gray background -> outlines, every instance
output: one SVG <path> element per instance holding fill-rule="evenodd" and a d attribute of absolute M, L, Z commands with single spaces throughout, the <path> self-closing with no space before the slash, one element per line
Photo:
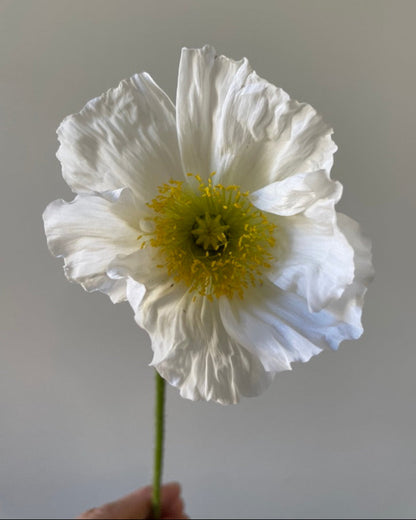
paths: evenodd
<path fill-rule="evenodd" d="M 359 341 L 342 343 L 339 353 L 328 352 L 278 377 L 266 394 L 230 407 L 182 400 L 175 389 L 169 387 L 165 480 L 177 479 L 182 483 L 188 512 L 193 517 L 412 517 L 416 514 L 415 397 L 415 188 L 415 30 L 416 2 L 354 1 L 255 2 L 239 1 L 2 1 L 0 7 L 1 306 L 0 413 L 0 515 L 9 518 L 69 517 L 149 482 L 151 474 L 153 379 L 149 339 L 135 324 L 128 304 L 113 306 L 107 296 L 87 293 L 64 278 L 61 265 L 47 250 L 41 219 L 43 209 L 53 199 L 73 197 L 60 176 L 55 129 L 65 115 L 79 110 L 85 102 L 138 71 L 147 70 L 174 99 L 180 47 L 212 43 L 219 52 L 236 59 L 246 55 L 259 74 L 288 91 L 294 98 L 311 103 L 334 128 L 338 146 L 333 174 L 346 187 L 339 209 L 360 221 L 365 233 L 372 238 L 376 278 L 369 291 L 364 314 L 365 335 Z"/>

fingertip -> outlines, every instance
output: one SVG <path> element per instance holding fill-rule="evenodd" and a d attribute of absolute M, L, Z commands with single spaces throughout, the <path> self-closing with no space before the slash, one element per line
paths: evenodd
<path fill-rule="evenodd" d="M 183 518 L 185 514 L 184 509 L 184 502 L 179 492 L 172 500 L 167 500 L 163 501 L 162 506 L 162 512 L 163 518 Z"/>
<path fill-rule="evenodd" d="M 161 497 L 162 505 L 166 504 L 171 503 L 177 499 L 180 496 L 181 492 L 181 485 L 177 482 L 169 482 L 171 483 L 164 484 L 161 488 Z"/>
<path fill-rule="evenodd" d="M 176 494 L 180 494 L 181 490 L 181 485 L 180 483 L 176 481 L 172 481 L 167 483 L 162 486 L 162 492 Z"/>

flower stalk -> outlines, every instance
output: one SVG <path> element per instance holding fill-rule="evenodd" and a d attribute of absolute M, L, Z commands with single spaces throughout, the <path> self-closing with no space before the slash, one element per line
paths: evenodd
<path fill-rule="evenodd" d="M 163 458 L 164 425 L 165 390 L 165 381 L 156 370 L 155 373 L 155 434 L 154 457 L 153 477 L 152 500 L 152 518 L 159 519 L 161 515 L 161 496 L 160 492 L 162 476 Z"/>

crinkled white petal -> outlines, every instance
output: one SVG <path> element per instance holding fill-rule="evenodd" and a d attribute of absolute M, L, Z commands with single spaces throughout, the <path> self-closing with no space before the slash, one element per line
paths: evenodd
<path fill-rule="evenodd" d="M 206 298 L 187 292 L 184 288 L 169 281 L 144 292 L 142 284 L 130 280 L 128 294 L 130 302 L 134 310 L 137 323 L 148 331 L 151 338 L 154 355 L 152 364 L 169 383 L 179 388 L 181 396 L 194 400 L 202 399 L 215 401 L 222 404 L 236 403 L 241 396 L 253 396 L 262 393 L 274 377 L 264 369 L 257 356 L 252 354 L 227 334 L 220 318 L 217 299 L 211 302 Z"/>
<path fill-rule="evenodd" d="M 291 369 L 291 363 L 295 361 L 307 362 L 312 356 L 321 352 L 326 343 L 325 336 L 328 332 L 328 327 L 337 323 L 336 319 L 330 319 L 326 316 L 312 315 L 309 310 L 304 299 L 294 294 L 286 293 L 267 281 L 262 287 L 251 288 L 246 291 L 243 299 L 235 298 L 230 300 L 223 297 L 220 301 L 220 312 L 226 330 L 233 340 L 239 342 L 260 359 L 266 371 L 278 372 Z"/>
<path fill-rule="evenodd" d="M 315 312 L 325 307 L 331 302 L 340 298 L 345 289 L 354 280 L 354 252 L 349 242 L 334 221 L 309 218 L 303 214 L 282 218 L 278 219 L 278 227 L 285 243 L 284 247 L 277 241 L 275 262 L 271 269 L 266 272 L 268 278 L 277 286 L 286 291 L 295 292 L 307 301 L 310 311 Z M 335 220 L 335 212 L 327 210 Z"/>
<path fill-rule="evenodd" d="M 216 142 L 221 126 L 220 122 L 227 98 L 232 97 L 236 90 L 243 86 L 252 69 L 246 59 L 237 62 L 222 56 L 217 56 L 215 50 L 208 45 L 201 49 L 191 49 L 183 48 L 179 66 L 176 103 L 177 111 L 177 128 L 181 154 L 185 171 L 200 175 L 206 178 L 213 171 L 217 171 Z"/>
<path fill-rule="evenodd" d="M 320 115 L 309 105 L 292 100 L 284 91 L 261 78 L 252 70 L 247 60 L 234 61 L 224 56 L 217 56 L 213 47 L 207 46 L 201 49 L 183 49 L 179 69 L 177 96 L 177 116 L 178 134 L 184 170 L 206 177 L 213 171 L 217 172 L 216 180 L 226 184 L 237 184 L 245 190 L 253 191 L 297 173 L 331 169 L 336 146 L 331 139 L 332 130 L 323 121 Z"/>
<path fill-rule="evenodd" d="M 320 199 L 330 200 L 334 203 L 338 202 L 342 194 L 342 187 L 339 182 L 331 180 L 328 173 L 324 170 L 295 174 L 283 180 L 272 183 L 250 194 L 250 201 L 259 209 L 282 216 L 291 216 L 305 211 Z"/>
<path fill-rule="evenodd" d="M 338 214 L 338 221 L 340 229 L 348 240 L 354 251 L 354 278 L 337 300 L 330 303 L 327 307 L 316 312 L 310 312 L 308 302 L 297 294 L 281 290 L 269 283 L 247 290 L 243 299 L 231 299 L 221 298 L 220 303 L 221 316 L 226 330 L 234 340 L 239 342 L 259 358 L 267 371 L 277 371 L 291 369 L 291 363 L 297 361 L 306 362 L 314 355 L 318 354 L 326 347 L 336 350 L 342 340 L 359 338 L 363 332 L 361 317 L 365 293 L 374 273 L 371 258 L 371 242 L 363 237 L 356 222 L 343 214 Z"/>
<path fill-rule="evenodd" d="M 358 223 L 349 217 L 341 213 L 337 213 L 339 227 L 349 242 L 354 251 L 354 280 L 345 290 L 341 298 L 331 303 L 328 307 L 328 311 L 339 317 L 343 321 L 348 322 L 355 331 L 354 339 L 359 337 L 363 331 L 361 320 L 364 297 L 369 284 L 373 278 L 374 274 L 374 269 L 372 264 L 371 245 L 370 240 L 363 236 L 360 230 Z"/>
<path fill-rule="evenodd" d="M 244 299 L 221 300 L 220 305 L 221 316 L 226 330 L 234 340 L 240 342 L 255 355 L 259 357 L 264 367 L 268 371 L 278 372 L 291 369 L 291 363 L 299 361 L 306 362 L 313 356 L 318 354 L 325 348 L 337 349 L 340 342 L 346 339 L 355 339 L 361 334 L 361 330 L 355 321 L 349 321 L 346 316 L 342 316 L 325 309 L 311 314 L 305 299 L 296 294 L 283 291 L 269 283 L 265 283 L 262 287 L 249 289 L 245 294 Z"/>
<path fill-rule="evenodd" d="M 158 285 L 163 284 L 172 279 L 164 269 L 157 267 L 161 261 L 157 249 L 150 247 L 138 249 L 129 254 L 119 254 L 114 258 L 108 267 L 107 273 L 110 278 L 114 280 L 128 278 L 143 285 L 149 290 Z"/>
<path fill-rule="evenodd" d="M 69 116 L 63 121 L 57 131 L 60 144 L 57 156 L 61 162 L 64 179 L 76 193 L 99 192 L 129 187 L 140 202 L 144 204 L 155 196 L 158 186 L 173 177 L 182 176 L 176 130 L 175 109 L 168 97 L 154 82 L 148 74 L 141 73 L 121 82 L 118 87 L 88 102 L 80 113 Z"/>
<path fill-rule="evenodd" d="M 103 194 L 80 194 L 72 202 L 68 203 L 62 200 L 56 200 L 47 207 L 43 215 L 46 235 L 49 248 L 55 256 L 64 258 L 64 270 L 68 279 L 79 283 L 88 291 L 99 290 L 109 295 L 113 302 L 126 300 L 125 279 L 110 279 L 107 274 L 108 267 L 114 258 L 121 254 L 128 255 L 137 249 L 138 245 L 137 238 L 139 231 L 134 227 L 132 221 L 128 222 L 123 216 L 134 214 L 133 206 L 129 206 L 129 197 L 123 189 L 112 192 L 107 192 Z"/>

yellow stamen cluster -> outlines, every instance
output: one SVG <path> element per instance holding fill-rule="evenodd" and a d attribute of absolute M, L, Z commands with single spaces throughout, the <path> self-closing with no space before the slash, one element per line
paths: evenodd
<path fill-rule="evenodd" d="M 184 282 L 190 289 L 210 299 L 224 295 L 231 298 L 235 293 L 242 297 L 244 289 L 259 282 L 263 275 L 264 270 L 270 267 L 271 249 L 275 243 L 274 232 L 276 226 L 267 220 L 266 216 L 250 203 L 247 192 L 242 194 L 239 187 L 234 185 L 228 186 L 213 183 L 213 173 L 206 184 L 198 175 L 189 174 L 190 182 L 171 181 L 159 187 L 159 195 L 147 205 L 153 210 L 154 230 L 147 241 L 142 241 L 143 247 L 148 245 L 158 248 L 162 262 L 158 267 L 166 269 L 176 282 Z"/>

